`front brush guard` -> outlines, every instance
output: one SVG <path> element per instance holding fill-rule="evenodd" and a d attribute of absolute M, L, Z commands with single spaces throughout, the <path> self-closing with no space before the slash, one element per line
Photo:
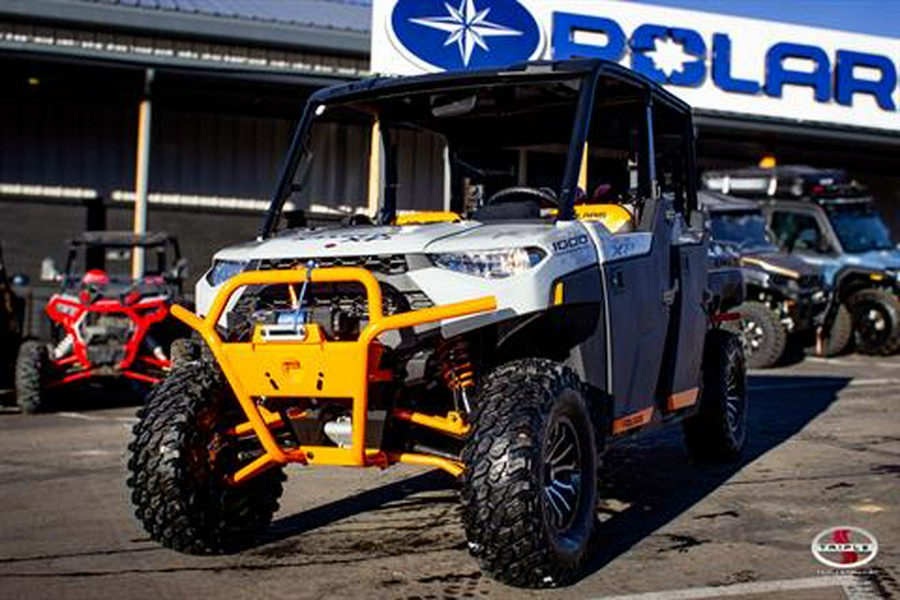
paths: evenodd
<path fill-rule="evenodd" d="M 199 333 L 213 354 L 248 420 L 231 431 L 236 435 L 254 432 L 265 453 L 230 476 L 233 483 L 239 483 L 274 465 L 289 463 L 384 467 L 399 462 L 438 467 L 456 476 L 464 469 L 459 461 L 427 454 L 391 453 L 365 446 L 369 383 L 391 380 L 392 374 L 378 369 L 382 348 L 376 340 L 384 332 L 495 310 L 496 298 L 487 297 L 387 316 L 383 314 L 382 296 L 378 281 L 366 269 L 351 267 L 321 269 L 252 271 L 237 275 L 223 285 L 206 316 L 202 318 L 178 305 L 171 307 L 171 314 Z M 267 339 L 261 326 L 256 325 L 250 342 L 223 342 L 215 327 L 235 291 L 248 286 L 307 283 L 359 283 L 365 288 L 368 302 L 369 322 L 355 341 L 329 341 L 317 324 L 304 324 L 302 335 L 288 339 Z M 352 443 L 349 447 L 307 446 L 285 449 L 280 446 L 269 427 L 282 425 L 281 417 L 258 404 L 256 398 L 318 398 L 351 401 Z M 453 415 L 446 418 L 399 411 L 397 417 L 461 436 L 467 432 L 468 426 Z"/>

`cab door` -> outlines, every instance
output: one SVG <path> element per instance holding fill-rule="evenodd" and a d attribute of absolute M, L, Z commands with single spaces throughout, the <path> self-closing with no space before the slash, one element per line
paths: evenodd
<path fill-rule="evenodd" d="M 639 427 L 651 421 L 655 414 L 656 397 L 668 332 L 673 290 L 670 260 L 671 226 L 667 215 L 671 215 L 671 203 L 664 199 L 657 202 L 652 231 L 613 235 L 603 245 L 604 262 L 603 269 L 609 308 L 609 343 L 611 362 L 609 388 L 614 400 L 612 420 L 612 434 L 617 435 Z"/>

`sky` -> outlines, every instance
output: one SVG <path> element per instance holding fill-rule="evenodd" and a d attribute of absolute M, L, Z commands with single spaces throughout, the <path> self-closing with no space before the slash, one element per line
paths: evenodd
<path fill-rule="evenodd" d="M 629 0 L 643 3 L 747 17 L 834 29 L 896 38 L 900 38 L 900 0 Z"/>

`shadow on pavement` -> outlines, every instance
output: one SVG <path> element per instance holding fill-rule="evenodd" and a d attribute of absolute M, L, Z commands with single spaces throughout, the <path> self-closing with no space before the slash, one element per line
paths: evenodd
<path fill-rule="evenodd" d="M 430 471 L 425 473 L 369 490 L 308 510 L 274 521 L 261 542 L 266 543 L 281 540 L 311 531 L 359 514 L 378 510 L 385 506 L 405 499 L 413 495 L 427 492 L 451 489 L 454 481 L 442 471 Z"/>
<path fill-rule="evenodd" d="M 137 407 L 144 403 L 145 394 L 150 390 L 142 385 L 132 385 L 129 380 L 114 380 L 110 379 L 86 383 L 77 382 L 49 390 L 45 408 L 42 408 L 42 413 L 101 410 L 133 406 Z M 18 414 L 14 390 L 3 390 L 0 394 L 1 414 Z"/>
<path fill-rule="evenodd" d="M 693 465 L 683 447 L 679 426 L 669 426 L 658 432 L 629 439 L 614 447 L 605 455 L 599 495 L 602 500 L 615 499 L 625 509 L 606 512 L 597 532 L 597 543 L 584 576 L 597 571 L 714 491 L 743 467 L 789 439 L 830 406 L 851 379 L 844 377 L 756 375 L 750 377 L 750 435 L 744 457 L 740 462 L 722 465 Z M 453 490 L 453 481 L 441 472 L 433 471 L 367 491 L 277 520 L 260 542 L 257 552 L 266 555 L 292 551 L 294 539 L 282 548 L 282 543 L 352 517 L 379 510 L 396 509 L 396 520 L 409 520 L 409 527 L 419 529 L 423 515 L 415 512 L 429 503 L 452 507 L 455 500 L 454 494 L 429 497 L 429 492 Z M 686 536 L 672 536 L 674 551 L 703 542 Z M 416 552 L 411 547 L 393 549 L 402 554 Z M 372 541 L 383 534 L 371 530 Z M 464 549 L 465 543 L 457 543 L 453 548 Z"/>
<path fill-rule="evenodd" d="M 609 518 L 598 527 L 598 541 L 585 576 L 597 571 L 652 533 L 703 499 L 745 466 L 792 437 L 831 405 L 851 379 L 846 377 L 751 375 L 749 379 L 750 392 L 749 435 L 742 460 L 736 463 L 716 465 L 696 465 L 691 463 L 683 446 L 679 427 L 675 426 L 611 449 L 606 455 L 600 477 L 600 497 L 618 499 L 618 506 L 628 506 L 624 510 L 605 515 Z M 673 535 L 676 550 L 700 543 L 692 538 L 678 540 Z"/>

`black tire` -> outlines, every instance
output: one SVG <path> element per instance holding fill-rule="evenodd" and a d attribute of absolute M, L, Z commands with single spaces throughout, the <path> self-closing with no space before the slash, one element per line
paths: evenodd
<path fill-rule="evenodd" d="M 173 341 L 170 347 L 169 356 L 173 366 L 180 363 L 193 361 L 200 357 L 200 350 L 196 341 L 190 338 L 178 338 Z"/>
<path fill-rule="evenodd" d="M 478 560 L 483 571 L 501 582 L 518 587 L 550 587 L 570 583 L 579 573 L 588 550 L 595 520 L 597 447 L 597 429 L 592 423 L 585 387 L 571 369 L 549 360 L 529 359 L 510 362 L 494 370 L 485 378 L 473 420 L 473 428 L 462 454 L 466 469 L 462 477 L 462 516 L 471 554 Z"/>
<path fill-rule="evenodd" d="M 252 545 L 259 534 L 267 528 L 278 508 L 284 476 L 282 468 L 273 468 L 239 485 L 229 485 L 225 478 L 239 469 L 238 452 L 259 449 L 259 442 L 252 436 L 237 442 L 221 433 L 244 419 L 236 400 L 221 375 L 214 366 L 198 361 L 179 364 L 167 378 L 153 389 L 145 406 L 138 411 L 139 422 L 134 426 L 128 465 L 130 475 L 128 482 L 136 516 L 153 539 L 167 547 L 184 553 L 205 555 L 232 553 Z"/>
<path fill-rule="evenodd" d="M 702 367 L 703 373 L 702 390 L 697 413 L 683 422 L 683 428 L 686 446 L 692 458 L 697 462 L 727 462 L 740 458 L 747 435 L 747 412 L 748 404 L 746 374 L 742 343 L 734 333 L 722 330 L 712 330 L 707 335 Z"/>
<path fill-rule="evenodd" d="M 878 288 L 869 288 L 854 293 L 850 298 L 848 303 L 852 314 L 855 333 L 856 348 L 861 354 L 876 355 L 890 355 L 900 350 L 900 301 L 892 291 Z"/>
<path fill-rule="evenodd" d="M 740 334 L 744 349 L 747 366 L 751 368 L 769 368 L 775 366 L 782 358 L 787 346 L 787 332 L 776 314 L 767 306 L 761 302 L 747 301 L 733 310 L 741 315 L 741 320 L 728 325 L 728 329 Z"/>
<path fill-rule="evenodd" d="M 820 351 L 814 346 L 813 353 L 818 356 L 823 357 L 832 357 L 837 356 L 845 352 L 848 348 L 852 340 L 853 334 L 853 320 L 850 312 L 844 304 L 840 304 L 830 329 L 826 334 Z"/>
<path fill-rule="evenodd" d="M 45 388 L 49 361 L 47 345 L 37 340 L 27 340 L 21 344 L 16 361 L 15 382 L 16 402 L 23 413 L 33 414 L 46 409 L 48 396 Z"/>

